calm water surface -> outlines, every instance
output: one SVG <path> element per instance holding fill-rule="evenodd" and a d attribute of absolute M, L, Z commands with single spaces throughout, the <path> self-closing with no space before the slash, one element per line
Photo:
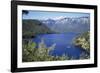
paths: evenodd
<path fill-rule="evenodd" d="M 83 54 L 81 53 L 85 52 L 82 48 L 75 46 L 73 43 L 74 38 L 78 36 L 80 34 L 72 33 L 68 33 L 64 34 L 42 34 L 38 35 L 34 38 L 33 39 L 34 42 L 38 44 L 40 42 L 41 42 L 42 37 L 44 39 L 44 43 L 45 43 L 47 47 L 53 46 L 51 45 L 56 44 L 55 49 L 49 53 L 51 54 L 49 55 L 58 56 L 62 56 L 64 54 L 68 55 L 69 57 L 73 57 L 77 59 L 79 58 L 80 54 Z"/>

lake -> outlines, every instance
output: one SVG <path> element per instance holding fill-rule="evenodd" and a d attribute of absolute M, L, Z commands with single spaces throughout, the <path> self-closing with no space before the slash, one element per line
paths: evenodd
<path fill-rule="evenodd" d="M 44 39 L 44 43 L 45 43 L 47 47 L 53 46 L 51 45 L 56 44 L 55 49 L 49 53 L 51 54 L 49 55 L 58 56 L 63 56 L 61 55 L 65 54 L 70 57 L 74 57 L 76 59 L 80 58 L 79 57 L 83 52 L 86 53 L 86 51 L 79 47 L 74 45 L 73 42 L 73 41 L 75 38 L 76 37 L 80 34 L 74 33 L 70 32 L 72 33 L 60 34 L 40 34 L 35 36 L 37 37 L 33 38 L 33 41 L 38 44 L 40 42 L 41 42 L 42 37 Z"/>

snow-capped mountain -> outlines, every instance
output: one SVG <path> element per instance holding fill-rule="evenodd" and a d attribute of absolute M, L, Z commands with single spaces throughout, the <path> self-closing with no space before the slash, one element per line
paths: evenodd
<path fill-rule="evenodd" d="M 63 33 L 70 32 L 74 32 L 72 31 L 77 32 L 82 32 L 89 31 L 90 27 L 90 18 L 88 17 L 80 17 L 74 18 L 64 17 L 60 18 L 62 17 L 58 18 L 59 19 L 55 18 L 57 19 L 52 18 L 54 19 L 41 20 L 41 22 L 53 31 Z"/>

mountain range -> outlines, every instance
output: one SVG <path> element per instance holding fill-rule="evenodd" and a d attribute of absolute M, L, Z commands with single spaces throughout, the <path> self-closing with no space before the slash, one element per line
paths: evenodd
<path fill-rule="evenodd" d="M 53 19 L 41 20 L 41 22 L 53 31 L 60 33 L 73 32 L 83 32 L 91 30 L 90 29 L 90 18 L 88 17 L 80 17 L 74 18 L 62 17 L 64 18 L 56 19 L 57 20 Z"/>
<path fill-rule="evenodd" d="M 36 34 L 41 34 L 56 33 L 64 33 L 71 32 L 82 33 L 90 30 L 90 18 L 88 17 L 79 17 L 75 18 L 61 17 L 63 18 L 53 19 L 45 19 L 47 20 L 43 19 L 45 20 L 30 19 L 23 19 L 22 22 L 22 26 L 23 24 L 22 28 L 23 32 L 23 36 L 32 36 Z"/>

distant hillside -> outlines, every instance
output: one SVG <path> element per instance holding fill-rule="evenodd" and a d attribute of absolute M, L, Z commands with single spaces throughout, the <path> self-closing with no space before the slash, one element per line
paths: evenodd
<path fill-rule="evenodd" d="M 78 17 L 72 18 L 68 17 L 64 17 L 62 18 L 57 19 L 53 19 L 41 20 L 42 24 L 43 23 L 49 28 L 53 31 L 60 33 L 73 32 L 82 33 L 90 30 L 90 18 L 88 17 Z"/>
<path fill-rule="evenodd" d="M 22 30 L 23 34 L 23 37 L 31 37 L 36 35 L 37 34 L 51 33 L 53 32 L 49 29 L 49 28 L 39 21 L 37 20 L 24 19 L 23 21 L 22 19 L 22 28 L 23 32 Z"/>
<path fill-rule="evenodd" d="M 23 19 L 23 36 L 27 37 L 28 36 L 34 36 L 35 34 L 39 34 L 54 33 L 63 33 L 72 32 L 79 33 L 83 33 L 90 30 L 90 18 L 88 17 L 78 17 L 74 18 L 64 17 L 65 18 L 53 19 L 54 18 L 45 20 L 44 19 L 42 20 L 26 19 Z"/>

